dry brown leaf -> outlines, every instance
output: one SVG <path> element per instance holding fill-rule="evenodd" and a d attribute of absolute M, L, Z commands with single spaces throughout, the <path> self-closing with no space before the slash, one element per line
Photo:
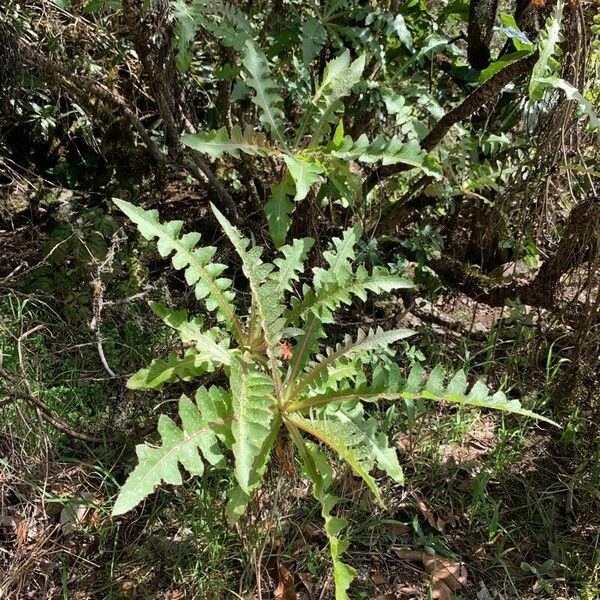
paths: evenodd
<path fill-rule="evenodd" d="M 413 493 L 413 497 L 416 505 L 419 511 L 433 529 L 439 530 L 437 520 L 428 506 L 425 502 L 423 498 Z"/>
<path fill-rule="evenodd" d="M 276 600 L 297 600 L 297 595 L 295 590 L 293 574 L 284 566 L 278 563 L 277 567 L 278 575 L 278 583 L 274 591 L 274 596 Z"/>
<path fill-rule="evenodd" d="M 17 548 L 20 553 L 24 551 L 28 540 L 32 537 L 34 537 L 30 535 L 30 527 L 29 520 L 21 517 L 17 517 L 15 521 L 15 531 L 17 546 Z"/>
<path fill-rule="evenodd" d="M 371 581 L 376 585 L 381 585 L 386 583 L 387 581 L 387 577 L 380 572 L 379 571 L 375 571 L 375 572 L 371 574 Z"/>
<path fill-rule="evenodd" d="M 452 592 L 460 589 L 466 586 L 467 582 L 467 571 L 465 566 L 461 563 L 445 557 L 435 556 L 423 553 L 423 563 L 427 572 L 431 574 L 434 597 L 444 600 L 452 598 Z"/>
<path fill-rule="evenodd" d="M 433 597 L 439 600 L 452 600 L 452 592 L 464 588 L 467 584 L 468 573 L 465 566 L 461 563 L 448 558 L 435 555 L 431 555 L 425 552 L 401 549 L 396 551 L 397 555 L 402 559 L 421 563 L 430 576 Z"/>
<path fill-rule="evenodd" d="M 401 523 L 385 523 L 384 525 L 385 529 L 396 536 L 400 536 L 412 532 L 412 526 Z"/>
<path fill-rule="evenodd" d="M 313 581 L 311 574 L 307 572 L 297 572 L 298 577 L 304 586 L 308 595 L 311 600 L 315 597 L 314 588 L 315 587 Z"/>
<path fill-rule="evenodd" d="M 406 549 L 395 549 L 396 554 L 400 559 L 417 562 L 423 562 L 422 555 L 425 554 L 421 551 L 418 551 Z"/>
<path fill-rule="evenodd" d="M 404 587 L 400 587 L 398 591 L 402 594 L 407 595 L 415 595 L 418 593 L 418 589 L 416 587 L 410 586 L 402 586 Z"/>
<path fill-rule="evenodd" d="M 453 600 L 453 594 L 449 587 L 443 582 L 439 581 L 434 581 L 431 585 L 431 589 L 432 597 L 436 600 Z"/>
<path fill-rule="evenodd" d="M 82 524 L 85 520 L 90 510 L 89 504 L 72 503 L 68 503 L 61 511 L 59 519 L 59 522 L 65 535 L 69 535 L 74 532 L 78 524 Z"/>
<path fill-rule="evenodd" d="M 121 591 L 127 594 L 131 594 L 135 589 L 135 583 L 132 581 L 125 581 L 121 583 Z"/>

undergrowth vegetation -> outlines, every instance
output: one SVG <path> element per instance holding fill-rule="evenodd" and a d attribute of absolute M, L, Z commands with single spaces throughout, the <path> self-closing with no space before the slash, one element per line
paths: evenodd
<path fill-rule="evenodd" d="M 600 594 L 599 545 L 600 202 L 597 193 L 600 19 L 597 3 L 580 0 L 471 0 L 214 2 L 210 0 L 9 0 L 0 9 L 0 596 L 8 598 L 236 598 L 390 600 L 397 598 L 595 598 Z"/>

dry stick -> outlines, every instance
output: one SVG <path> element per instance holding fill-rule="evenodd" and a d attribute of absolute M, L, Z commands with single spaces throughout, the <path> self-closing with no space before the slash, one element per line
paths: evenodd
<path fill-rule="evenodd" d="M 89 326 L 96 335 L 98 354 L 105 369 L 110 376 L 114 378 L 118 377 L 108 364 L 103 348 L 103 340 L 101 332 L 102 312 L 104 304 L 104 285 L 102 281 L 102 277 L 103 273 L 112 269 L 112 264 L 114 260 L 114 255 L 123 239 L 121 236 L 122 230 L 120 229 L 112 235 L 111 244 L 105 258 L 97 267 L 95 276 L 92 280 L 93 296 L 93 316 Z"/>
<path fill-rule="evenodd" d="M 39 415 L 58 430 L 70 436 L 80 440 L 92 443 L 98 443 L 103 441 L 99 438 L 76 431 L 62 419 L 56 415 L 40 400 L 32 393 L 29 383 L 26 379 L 19 379 L 6 371 L 0 366 L 0 376 L 7 382 L 13 386 L 13 398 L 3 400 L 0 404 L 0 408 L 7 404 L 19 399 L 24 400 L 37 410 Z M 27 391 L 25 392 L 17 390 L 19 384 L 23 384 Z M 2 353 L 0 349 L 0 364 L 1 366 Z"/>

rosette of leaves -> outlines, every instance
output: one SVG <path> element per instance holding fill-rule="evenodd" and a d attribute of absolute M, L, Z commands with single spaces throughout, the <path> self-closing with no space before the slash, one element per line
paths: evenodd
<path fill-rule="evenodd" d="M 193 399 L 183 395 L 178 402 L 179 422 L 163 414 L 158 421 L 159 445 L 137 445 L 138 464 L 121 489 L 113 509 L 114 516 L 132 510 L 162 483 L 182 484 L 182 469 L 200 477 L 206 468 L 220 468 L 232 463 L 236 484 L 229 494 L 227 513 L 231 521 L 239 518 L 260 486 L 279 433 L 286 429 L 322 509 L 325 531 L 329 539 L 337 599 L 343 599 L 356 572 L 340 558 L 349 544 L 343 533 L 347 524 L 335 510 L 338 499 L 333 492 L 331 460 L 344 461 L 356 476 L 362 478 L 377 499 L 382 501 L 375 473 L 376 467 L 401 485 L 405 478 L 395 450 L 364 406 L 369 403 L 421 399 L 487 407 L 532 417 L 536 416 L 500 392 L 491 396 L 481 382 L 469 390 L 464 372 L 460 371 L 445 385 L 441 369 L 434 369 L 426 378 L 418 366 L 405 379 L 392 360 L 378 360 L 382 350 L 413 334 L 409 329 L 359 330 L 335 346 L 325 346 L 323 325 L 333 322 L 336 309 L 372 294 L 380 295 L 411 286 L 410 282 L 379 267 L 369 272 L 363 265 L 354 266 L 360 228 L 348 229 L 324 254 L 324 265 L 304 274 L 307 255 L 314 241 L 306 237 L 284 246 L 271 264 L 262 260 L 263 248 L 252 244 L 213 206 L 213 212 L 239 256 L 251 293 L 251 304 L 243 309 L 236 299 L 231 280 L 225 276 L 226 266 L 213 260 L 217 248 L 199 245 L 199 233 L 182 233 L 182 221 L 160 222 L 156 211 L 148 211 L 118 199 L 115 204 L 136 224 L 144 239 L 156 240 L 160 255 L 170 257 L 174 267 L 183 271 L 186 280 L 219 325 L 206 329 L 202 318 L 189 316 L 186 312 L 151 303 L 153 311 L 178 333 L 187 350 L 153 362 L 130 378 L 127 385 L 134 390 L 155 389 L 178 379 L 192 381 L 221 368 L 228 382 L 226 386 L 199 384 Z M 291 355 L 288 340 L 294 340 Z"/>
<path fill-rule="evenodd" d="M 327 64 L 311 95 L 301 109 L 303 115 L 297 127 L 287 121 L 283 111 L 282 84 L 272 77 L 267 57 L 249 33 L 243 45 L 240 39 L 246 30 L 239 28 L 235 38 L 230 36 L 224 38 L 241 56 L 243 81 L 256 107 L 262 133 L 256 133 L 252 126 L 243 131 L 237 124 L 229 132 L 226 128 L 182 136 L 182 143 L 217 160 L 226 154 L 236 158 L 241 154 L 257 157 L 270 157 L 278 160 L 287 168 L 283 178 L 272 186 L 269 200 L 265 204 L 264 209 L 271 236 L 277 247 L 284 245 L 291 222 L 291 215 L 297 204 L 306 198 L 311 190 L 328 181 L 339 197 L 351 206 L 361 189 L 361 181 L 351 167 L 354 162 L 387 164 L 403 163 L 437 177 L 438 170 L 417 141 L 398 134 L 387 138 L 379 136 L 370 141 L 364 134 L 357 141 L 344 134 L 342 119 L 345 110 L 344 101 L 360 83 L 365 65 L 365 54 L 351 61 L 349 49 L 343 52 Z M 226 34 L 219 30 L 221 37 Z"/>

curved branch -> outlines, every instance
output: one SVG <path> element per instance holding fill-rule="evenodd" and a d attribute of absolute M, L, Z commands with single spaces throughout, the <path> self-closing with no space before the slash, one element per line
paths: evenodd
<path fill-rule="evenodd" d="M 538 57 L 537 51 L 531 55 L 506 67 L 494 75 L 475 90 L 457 106 L 442 117 L 421 142 L 421 147 L 428 152 L 434 149 L 454 125 L 466 119 L 495 97 L 501 93 L 505 86 L 517 78 L 531 71 Z M 374 170 L 366 179 L 363 190 L 365 195 L 385 179 L 411 168 L 409 165 L 398 163 L 393 165 L 381 166 Z"/>
<path fill-rule="evenodd" d="M 464 293 L 475 300 L 496 307 L 503 306 L 507 300 L 519 299 L 525 304 L 553 311 L 557 308 L 557 293 L 563 276 L 573 269 L 588 261 L 593 262 L 600 256 L 600 200 L 595 198 L 583 201 L 573 208 L 567 219 L 563 236 L 555 250 L 543 264 L 535 277 L 528 283 L 515 282 L 505 285 L 491 285 L 488 278 L 475 274 L 463 262 L 448 256 L 442 256 L 429 262 L 429 265 L 444 282 Z M 566 315 L 567 320 L 575 323 L 579 318 L 579 314 L 576 310 L 574 314 Z"/>

